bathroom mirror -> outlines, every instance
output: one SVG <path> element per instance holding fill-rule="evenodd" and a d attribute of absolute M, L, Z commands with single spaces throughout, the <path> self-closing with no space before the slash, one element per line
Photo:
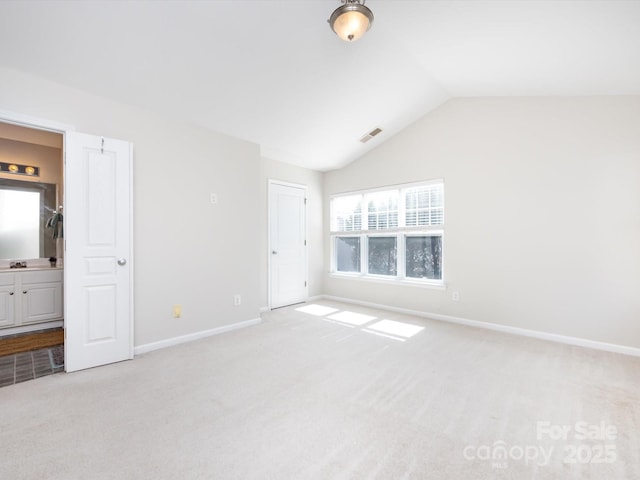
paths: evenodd
<path fill-rule="evenodd" d="M 56 255 L 56 240 L 53 236 L 53 230 L 46 227 L 47 221 L 56 213 L 56 185 L 44 183 L 22 181 L 0 178 L 0 259 L 16 260 L 21 259 L 47 258 Z"/>

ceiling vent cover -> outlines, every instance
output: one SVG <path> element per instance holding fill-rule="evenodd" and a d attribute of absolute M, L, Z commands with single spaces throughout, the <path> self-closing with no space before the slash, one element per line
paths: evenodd
<path fill-rule="evenodd" d="M 382 132 L 382 129 L 377 127 L 365 135 L 360 139 L 360 142 L 365 143 L 367 142 L 377 135 Z"/>

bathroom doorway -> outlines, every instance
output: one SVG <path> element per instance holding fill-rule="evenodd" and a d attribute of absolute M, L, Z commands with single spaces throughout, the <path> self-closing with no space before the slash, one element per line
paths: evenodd
<path fill-rule="evenodd" d="M 44 328 L 46 321 L 58 320 L 64 329 L 64 372 L 70 372 L 133 358 L 133 145 L 127 141 L 76 132 L 73 127 L 0 112 L 0 122 L 46 134 L 55 133 L 62 141 L 63 170 L 58 209 L 48 223 L 59 243 L 56 258 L 35 258 L 30 261 L 3 259 L 0 263 L 0 304 L 0 325 L 5 333 L 23 333 L 37 323 Z M 40 173 L 36 167 L 16 164 L 6 171 L 11 173 L 33 175 Z M 62 211 L 70 221 L 63 226 Z"/>
<path fill-rule="evenodd" d="M 64 283 L 64 189 L 63 134 L 0 121 L 0 386 L 12 384 L 64 370 L 64 335 L 63 331 L 64 319 L 63 301 Z"/>

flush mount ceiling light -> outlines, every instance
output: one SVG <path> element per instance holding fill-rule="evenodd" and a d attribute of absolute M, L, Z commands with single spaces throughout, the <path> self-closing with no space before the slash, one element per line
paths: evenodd
<path fill-rule="evenodd" d="M 341 0 L 343 4 L 334 11 L 328 21 L 333 31 L 342 39 L 349 42 L 358 40 L 369 30 L 373 22 L 374 18 L 373 14 L 369 8 L 364 5 L 366 0 Z"/>

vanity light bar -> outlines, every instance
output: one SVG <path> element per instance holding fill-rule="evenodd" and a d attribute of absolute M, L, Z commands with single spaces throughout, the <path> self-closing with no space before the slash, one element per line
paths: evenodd
<path fill-rule="evenodd" d="M 0 172 L 22 175 L 33 176 L 39 176 L 39 167 L 0 162 Z"/>

